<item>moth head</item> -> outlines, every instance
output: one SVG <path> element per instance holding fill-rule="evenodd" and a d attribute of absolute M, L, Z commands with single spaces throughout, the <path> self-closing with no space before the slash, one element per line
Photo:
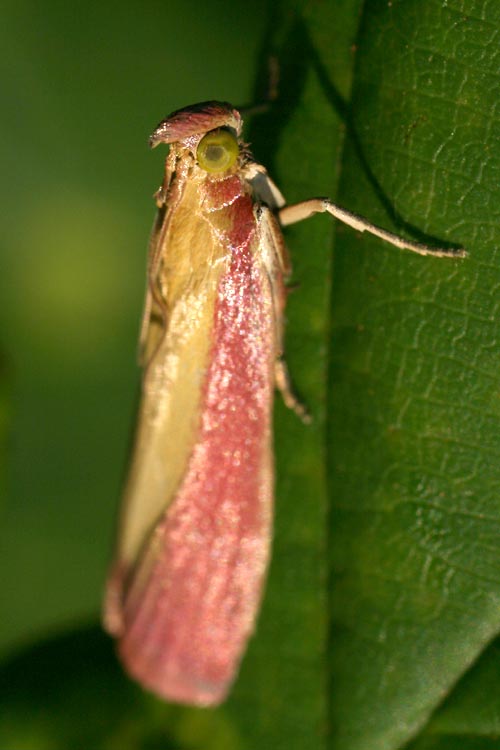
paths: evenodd
<path fill-rule="evenodd" d="M 211 131 L 221 128 L 234 132 L 236 139 L 241 134 L 242 122 L 239 112 L 226 102 L 209 101 L 193 105 L 176 111 L 160 122 L 153 132 L 149 140 L 150 147 L 154 147 L 161 143 L 169 144 L 177 142 L 188 142 L 190 146 L 194 140 L 200 140 Z"/>

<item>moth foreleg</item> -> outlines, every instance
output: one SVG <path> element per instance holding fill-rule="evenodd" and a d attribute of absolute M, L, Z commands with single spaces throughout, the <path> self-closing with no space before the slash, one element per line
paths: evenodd
<path fill-rule="evenodd" d="M 285 206 L 279 210 L 278 215 L 280 222 L 284 226 L 304 220 L 317 213 L 328 213 L 348 225 L 361 232 L 366 231 L 399 248 L 409 250 L 422 255 L 432 255 L 438 257 L 465 257 L 467 253 L 464 249 L 455 247 L 447 248 L 438 248 L 407 240 L 393 233 L 376 226 L 362 217 L 338 206 L 326 198 L 314 198 L 289 206 Z"/>

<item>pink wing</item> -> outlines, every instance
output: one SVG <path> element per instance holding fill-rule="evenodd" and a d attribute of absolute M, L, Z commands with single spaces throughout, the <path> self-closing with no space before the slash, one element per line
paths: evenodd
<path fill-rule="evenodd" d="M 111 610 L 119 608 L 119 634 L 119 652 L 126 668 L 141 684 L 168 700 L 199 705 L 213 705 L 223 701 L 234 678 L 258 611 L 269 554 L 272 519 L 272 490 L 271 419 L 276 348 L 275 311 L 271 284 L 259 251 L 259 239 L 250 198 L 243 195 L 225 209 L 231 219 L 225 241 L 231 249 L 229 266 L 219 281 L 215 306 L 210 353 L 202 393 L 199 431 L 180 486 L 150 538 L 122 596 L 119 581 L 111 581 Z"/>

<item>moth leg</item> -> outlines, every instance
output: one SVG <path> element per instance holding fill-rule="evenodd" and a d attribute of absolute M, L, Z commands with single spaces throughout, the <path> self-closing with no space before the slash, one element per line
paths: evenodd
<path fill-rule="evenodd" d="M 298 417 L 306 424 L 311 423 L 311 417 L 306 408 L 299 400 L 293 391 L 287 366 L 285 361 L 281 357 L 275 360 L 275 383 L 282 396 L 284 402 L 287 407 L 293 410 Z"/>
<path fill-rule="evenodd" d="M 287 293 L 283 281 L 290 273 L 290 263 L 288 254 L 277 218 L 267 205 L 256 204 L 254 211 L 259 230 L 259 235 L 262 261 L 268 277 L 274 310 L 275 326 L 275 335 L 274 350 L 275 354 L 274 375 L 275 386 L 281 392 L 285 405 L 292 410 L 306 423 L 310 422 L 310 418 L 305 407 L 300 402 L 293 392 L 287 367 L 283 357 L 283 314 L 285 306 Z"/>
<path fill-rule="evenodd" d="M 263 100 L 237 107 L 237 109 L 243 117 L 251 116 L 268 112 L 272 103 L 278 98 L 280 73 L 279 62 L 276 56 L 271 56 L 268 60 L 267 88 Z"/>
<path fill-rule="evenodd" d="M 281 224 L 284 226 L 304 220 L 316 213 L 329 213 L 335 218 L 361 232 L 366 231 L 399 248 L 409 250 L 422 255 L 432 255 L 438 257 L 465 257 L 468 253 L 462 248 L 455 247 L 447 248 L 437 248 L 404 239 L 395 234 L 374 225 L 362 217 L 338 206 L 326 198 L 317 198 L 281 208 L 278 213 Z"/>

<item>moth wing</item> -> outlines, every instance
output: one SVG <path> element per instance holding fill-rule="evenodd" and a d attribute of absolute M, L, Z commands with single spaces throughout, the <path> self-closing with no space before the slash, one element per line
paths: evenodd
<path fill-rule="evenodd" d="M 140 682 L 165 698 L 202 705 L 216 705 L 226 696 L 257 616 L 269 554 L 272 520 L 273 465 L 271 447 L 271 418 L 275 363 L 284 295 L 281 281 L 282 249 L 275 219 L 265 206 L 254 211 L 247 198 L 230 208 L 239 245 L 229 243 L 231 261 L 224 265 L 212 304 L 213 328 L 208 336 L 210 347 L 201 388 L 201 419 L 191 436 L 189 459 L 178 479 L 178 483 L 153 528 L 136 535 L 144 541 L 122 598 L 120 654 L 126 667 Z M 131 477 L 141 474 L 142 482 L 135 479 L 134 496 L 139 496 L 138 485 L 146 486 L 143 449 L 141 466 L 132 467 Z M 166 341 L 179 329 L 174 320 L 175 309 L 170 313 Z M 168 435 L 174 444 L 161 446 L 174 451 L 177 437 L 171 429 Z M 190 357 L 189 346 L 181 351 L 181 360 Z M 153 363 L 163 360 L 162 343 Z M 154 457 L 146 462 L 148 479 Z M 185 407 L 179 417 L 186 419 Z M 158 488 L 152 488 L 158 499 Z"/>
<path fill-rule="evenodd" d="M 167 213 L 161 209 L 152 236 L 148 265 L 148 285 L 141 329 L 141 359 L 144 370 L 133 445 L 120 516 L 114 567 L 110 576 L 107 590 L 104 619 L 106 628 L 117 636 L 123 629 L 122 601 L 130 573 L 145 548 L 154 549 L 154 530 L 166 508 L 173 499 L 184 474 L 199 429 L 202 387 L 209 357 L 218 284 L 229 251 L 217 242 L 207 223 L 202 221 L 190 232 L 187 218 L 192 219 L 193 209 L 187 189 L 185 210 Z M 152 555 L 150 550 L 144 558 L 143 568 Z M 207 264 L 207 259 L 219 258 L 219 263 Z"/>

